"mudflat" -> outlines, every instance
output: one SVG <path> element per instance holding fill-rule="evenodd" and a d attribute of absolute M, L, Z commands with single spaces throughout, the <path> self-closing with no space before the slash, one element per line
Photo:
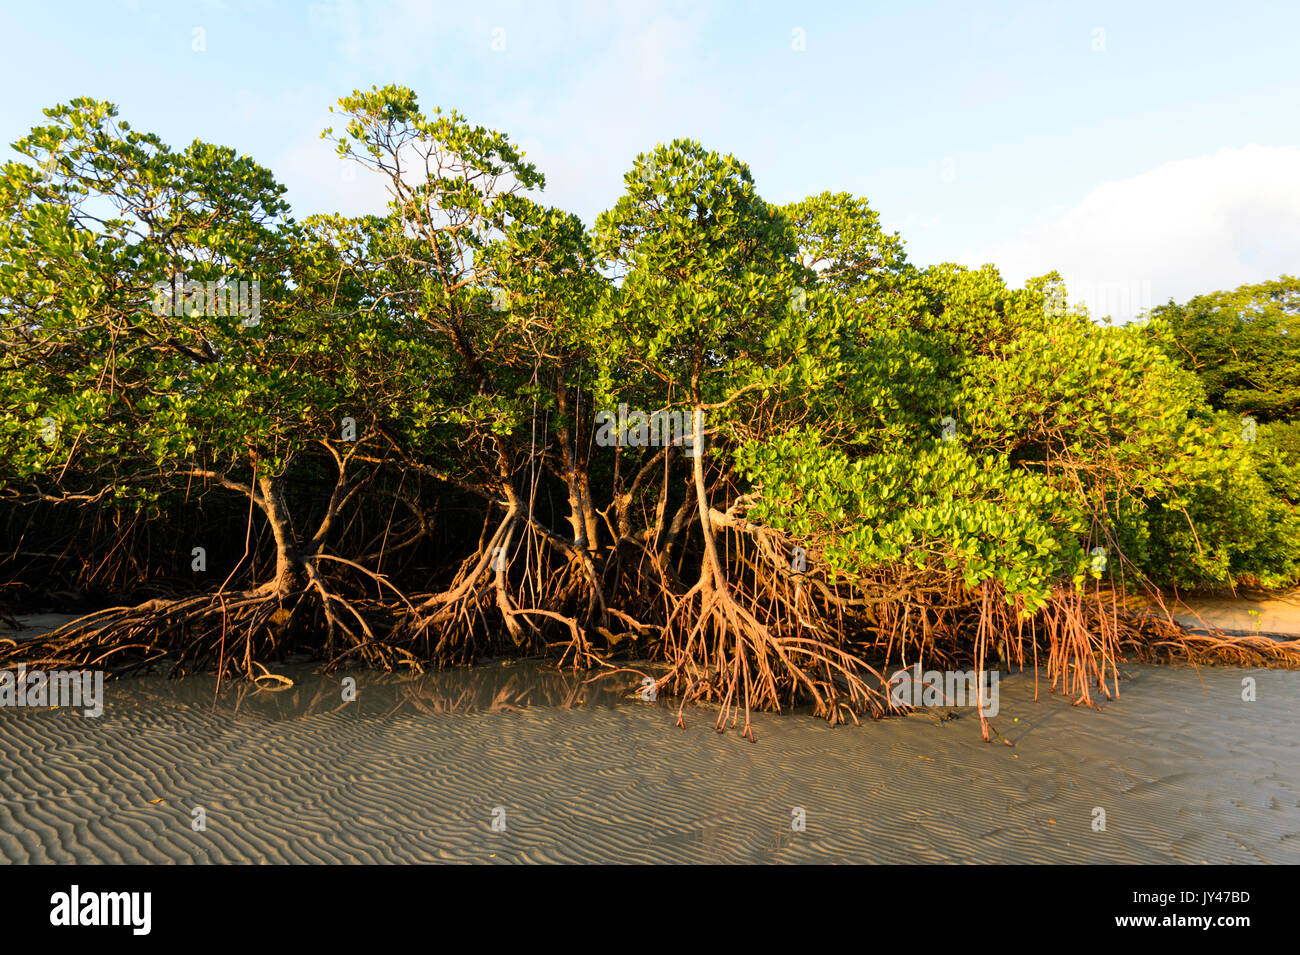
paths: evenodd
<path fill-rule="evenodd" d="M 108 682 L 102 717 L 51 709 L 0 708 L 0 858 L 18 863 L 723 862 L 1299 863 L 1300 859 L 1300 671 L 1122 665 L 1119 697 L 1094 711 L 1054 694 L 1032 673 L 1003 675 L 995 728 L 1015 746 L 982 742 L 973 709 L 925 709 L 903 718 L 836 727 L 800 714 L 758 716 L 755 743 L 713 730 L 713 710 L 689 706 L 684 730 L 675 727 L 675 703 L 637 700 L 634 680 L 601 682 L 519 661 L 402 679 L 365 672 L 322 675 L 305 666 L 284 671 L 295 685 L 277 691 L 195 677 L 177 681 L 145 676 Z M 356 699 L 343 702 L 343 680 L 356 680 Z"/>

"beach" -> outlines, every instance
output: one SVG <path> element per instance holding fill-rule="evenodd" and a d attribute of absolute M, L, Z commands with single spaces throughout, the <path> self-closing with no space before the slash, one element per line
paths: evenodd
<path fill-rule="evenodd" d="M 103 716 L 92 718 L 64 709 L 0 710 L 0 858 L 13 863 L 761 862 L 998 863 L 1300 863 L 1300 672 L 1122 664 L 1120 696 L 1097 711 L 1055 695 L 1032 672 L 1003 675 L 995 729 L 1014 745 L 982 742 L 974 710 L 922 709 L 907 717 L 834 727 L 803 714 L 759 715 L 755 743 L 713 729 L 713 710 L 688 706 L 685 730 L 675 727 L 676 703 L 641 701 L 629 677 L 603 681 L 526 662 L 501 662 L 409 678 L 362 672 L 321 675 L 306 663 L 281 669 L 294 686 L 274 691 L 197 676 L 171 681 L 152 675 L 108 682 Z M 347 676 L 356 679 L 356 699 L 342 701 Z M 1255 680 L 1255 701 L 1242 700 L 1245 678 Z"/>

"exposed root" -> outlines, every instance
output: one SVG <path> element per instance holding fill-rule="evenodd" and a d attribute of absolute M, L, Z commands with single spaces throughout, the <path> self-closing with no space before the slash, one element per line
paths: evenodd
<path fill-rule="evenodd" d="M 392 647 L 376 635 L 371 621 L 387 616 L 385 606 L 348 599 L 335 592 L 313 570 L 308 588 L 287 593 L 271 585 L 245 591 L 212 593 L 177 599 L 154 599 L 134 606 L 109 608 L 79 617 L 48 633 L 27 640 L 0 646 L 0 665 L 25 663 L 30 666 L 106 669 L 118 674 L 151 666 L 166 666 L 169 676 L 194 671 L 210 671 L 226 676 L 264 682 L 270 675 L 264 664 L 293 652 L 314 652 L 335 664 L 344 657 L 389 670 L 411 658 L 401 647 Z M 315 636 L 323 623 L 330 640 L 323 648 Z"/>

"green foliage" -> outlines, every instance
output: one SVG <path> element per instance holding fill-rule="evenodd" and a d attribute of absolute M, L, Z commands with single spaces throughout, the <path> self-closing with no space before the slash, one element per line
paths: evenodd
<path fill-rule="evenodd" d="M 1298 577 L 1295 433 L 1289 426 L 1265 425 L 1256 444 L 1245 443 L 1235 420 L 1217 415 L 1206 405 L 1203 386 L 1139 329 L 1106 328 L 1045 307 L 1043 292 L 1051 277 L 1013 294 L 992 273 L 943 268 L 925 279 L 944 293 L 942 307 L 919 317 L 931 334 L 890 329 L 860 339 L 837 406 L 857 427 L 837 428 L 833 418 L 814 431 L 792 431 L 738 449 L 737 463 L 763 490 L 754 514 L 816 547 L 836 572 L 859 578 L 894 564 L 958 569 L 968 587 L 993 578 L 1030 610 L 1042 605 L 1053 583 L 1099 576 L 1087 555 L 1101 546 L 1123 579 L 1182 585 L 1249 583 L 1283 587 Z M 950 440 L 943 440 L 941 414 L 950 418 Z"/>
<path fill-rule="evenodd" d="M 343 281 L 340 252 L 326 241 L 323 221 L 304 229 L 286 217 L 283 190 L 266 170 L 231 150 L 196 142 L 183 152 L 173 152 L 155 137 L 130 130 L 109 104 L 79 100 L 47 112 L 54 122 L 16 145 L 52 172 L 43 180 L 23 164 L 9 163 L 0 199 L 7 213 L 0 237 L 0 309 L 6 318 L 0 333 L 0 431 L 7 440 L 0 485 L 13 493 L 82 499 L 105 495 L 153 498 L 170 487 L 191 485 L 197 472 L 246 482 L 256 473 L 281 475 L 296 456 L 318 452 L 320 441 L 337 437 L 341 417 L 353 417 L 361 430 L 389 412 L 397 395 L 415 398 L 398 357 L 410 354 L 410 342 L 381 310 L 367 309 L 362 285 Z M 259 314 L 188 295 L 175 307 L 170 296 L 177 276 L 198 283 L 241 282 L 259 287 Z M 57 423 L 53 441 L 44 423 Z"/>
<path fill-rule="evenodd" d="M 1172 302 L 1153 309 L 1149 333 L 1164 343 L 1170 355 L 1202 378 L 1211 405 L 1238 415 L 1250 415 L 1262 422 L 1300 418 L 1300 277 L 1282 276 L 1279 280 L 1198 296 L 1181 306 Z"/>
<path fill-rule="evenodd" d="M 956 442 L 937 441 L 908 453 L 873 454 L 854 459 L 827 444 L 816 431 L 799 431 L 743 448 L 737 455 L 739 464 L 764 493 L 750 516 L 815 545 L 836 576 L 858 581 L 884 566 L 895 564 L 956 573 L 969 588 L 994 579 L 1033 610 L 1045 603 L 1056 578 L 1081 573 L 1085 557 L 1077 541 L 1084 528 L 1082 516 L 1067 496 L 1039 476 L 1011 468 L 1005 460 L 989 456 L 978 458 Z"/>
<path fill-rule="evenodd" d="M 440 110 L 424 114 L 412 90 L 391 85 L 343 98 L 337 151 L 386 181 L 393 198 L 384 216 L 292 218 L 271 172 L 231 150 L 198 142 L 179 152 L 119 121 L 114 106 L 83 98 L 47 111 L 50 122 L 15 145 L 29 161 L 6 164 L 0 190 L 0 491 L 8 501 L 154 499 L 187 486 L 196 476 L 250 488 L 254 475 L 315 478 L 334 469 L 342 418 L 355 419 L 371 474 L 433 476 L 496 507 L 527 498 L 532 527 L 542 525 L 539 487 L 626 507 L 625 481 L 589 450 L 597 409 L 707 409 L 710 485 L 731 505 L 745 495 L 746 519 L 805 542 L 834 578 L 862 583 L 884 568 L 932 572 L 973 589 L 990 580 L 1033 611 L 1060 586 L 1080 587 L 1103 575 L 1089 552 L 1105 547 L 1113 574 L 1163 584 L 1291 584 L 1300 574 L 1300 330 L 1294 277 L 1160 307 L 1148 327 L 1104 328 L 1060 307 L 1066 291 L 1054 272 L 1012 290 L 993 267 L 914 266 L 863 198 L 828 192 L 779 208 L 763 200 L 745 163 L 681 139 L 637 157 L 619 200 L 588 231 L 576 217 L 528 198 L 545 180 L 507 137 Z M 261 321 L 250 327 L 237 315 L 158 307 L 157 285 L 180 273 L 200 283 L 229 279 L 260 283 Z M 645 543 L 652 518 L 635 528 L 624 509 L 618 534 Z M 1256 441 L 1242 437 L 1241 414 L 1259 418 Z M 665 476 L 659 510 L 682 499 Z"/>
<path fill-rule="evenodd" d="M 608 288 L 592 332 L 604 346 L 592 355 L 599 369 L 598 394 L 612 404 L 628 398 L 647 408 L 667 407 L 671 402 L 709 403 L 727 400 L 738 389 L 750 384 L 786 384 L 809 367 L 810 355 L 801 367 L 796 351 L 808 337 L 803 315 L 791 298 L 801 276 L 792 262 L 794 246 L 784 218 L 756 194 L 748 167 L 731 157 L 709 152 L 692 142 L 678 141 L 639 158 L 625 178 L 627 192 L 611 210 L 598 217 L 595 230 L 596 250 L 617 281 Z"/>

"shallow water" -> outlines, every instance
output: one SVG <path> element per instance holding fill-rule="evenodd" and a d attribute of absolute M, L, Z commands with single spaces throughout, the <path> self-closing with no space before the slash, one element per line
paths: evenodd
<path fill-rule="evenodd" d="M 674 727 L 675 704 L 637 700 L 635 676 L 607 682 L 518 661 L 409 678 L 362 672 L 321 675 L 308 668 L 287 668 L 293 688 L 266 691 L 198 676 L 180 681 L 145 676 L 108 683 L 104 714 L 95 720 L 66 710 L 0 709 L 0 858 L 15 862 L 508 862 L 530 861 L 689 862 L 1300 862 L 1300 672 L 1125 665 L 1120 697 L 1097 712 L 1035 688 L 1033 673 L 1003 677 L 995 727 L 1015 745 L 982 742 L 973 710 L 924 710 L 907 717 L 834 728 L 806 716 L 759 716 L 756 743 L 713 731 L 713 710 L 688 707 L 686 730 Z M 1242 701 L 1242 680 L 1256 680 L 1256 702 Z M 358 682 L 355 701 L 341 699 L 346 675 Z M 1105 811 L 1105 831 L 1094 831 L 1097 808 Z M 205 829 L 195 831 L 195 808 L 203 809 Z"/>

